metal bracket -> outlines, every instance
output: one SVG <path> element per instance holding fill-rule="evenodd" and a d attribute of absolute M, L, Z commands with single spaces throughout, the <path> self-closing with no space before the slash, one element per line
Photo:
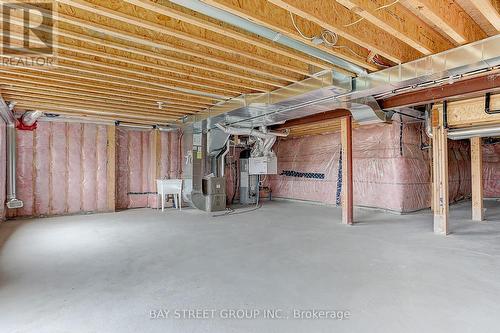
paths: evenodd
<path fill-rule="evenodd" d="M 485 110 L 484 108 L 485 113 L 490 114 L 495 114 L 500 113 L 500 109 L 495 110 L 491 110 L 490 107 L 490 103 L 491 93 L 486 93 L 485 96 Z"/>

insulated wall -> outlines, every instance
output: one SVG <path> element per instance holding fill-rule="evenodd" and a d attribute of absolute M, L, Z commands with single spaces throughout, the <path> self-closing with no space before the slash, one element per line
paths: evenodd
<path fill-rule="evenodd" d="M 2 203 L 0 206 L 0 221 L 4 220 L 6 216 L 6 208 L 5 204 L 6 198 L 6 127 L 5 123 L 1 117 L 0 120 L 0 202 Z"/>
<path fill-rule="evenodd" d="M 421 149 L 422 141 L 421 124 L 405 124 L 401 127 L 399 122 L 384 124 L 365 126 L 353 130 L 353 159 L 354 205 L 380 208 L 401 212 L 408 212 L 430 207 L 431 197 L 431 171 L 430 150 Z M 273 190 L 273 196 L 333 204 L 339 204 L 341 183 L 339 178 L 340 150 L 340 133 L 279 140 L 274 149 L 278 156 L 278 175 L 268 176 L 266 183 Z M 468 141 L 453 141 L 449 140 L 449 163 L 450 201 L 456 201 L 470 196 L 471 190 L 470 161 L 470 153 Z M 485 147 L 485 196 L 499 196 L 499 176 L 500 168 L 498 150 L 498 145 Z"/>
<path fill-rule="evenodd" d="M 15 217 L 42 216 L 72 214 L 84 212 L 102 212 L 107 210 L 107 166 L 107 126 L 83 123 L 49 122 L 38 122 L 38 128 L 33 131 L 17 131 L 17 190 L 18 198 L 24 202 L 24 207 L 19 209 L 9 209 L 7 213 L 8 217 Z"/>
<path fill-rule="evenodd" d="M 116 184 L 117 188 L 116 203 L 116 209 L 151 207 L 155 208 L 157 204 L 156 187 L 156 179 L 165 178 L 181 178 L 180 153 L 180 136 L 178 132 L 163 132 L 139 130 L 118 127 L 116 132 L 117 150 L 117 165 Z"/>

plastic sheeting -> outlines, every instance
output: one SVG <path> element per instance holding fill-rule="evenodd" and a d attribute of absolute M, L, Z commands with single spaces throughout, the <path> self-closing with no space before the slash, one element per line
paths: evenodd
<path fill-rule="evenodd" d="M 484 195 L 487 197 L 491 197 L 500 198 L 500 143 L 483 145 L 483 167 L 484 189 Z"/>
<path fill-rule="evenodd" d="M 17 131 L 17 190 L 18 196 L 24 203 L 24 208 L 8 210 L 8 217 L 58 215 L 85 212 L 98 212 L 107 210 L 107 129 L 105 125 L 53 122 L 39 122 L 38 127 L 35 131 Z"/>
<path fill-rule="evenodd" d="M 421 124 L 404 124 L 401 137 L 400 123 L 394 121 L 393 124 L 383 124 L 359 127 L 353 131 L 353 159 L 354 201 L 355 205 L 379 208 L 400 212 L 409 212 L 430 207 L 431 195 L 431 175 L 430 150 L 421 150 Z M 304 173 L 325 173 L 325 179 L 315 179 L 282 175 L 270 175 L 264 183 L 272 188 L 273 196 L 279 197 L 320 202 L 334 205 L 337 201 L 337 189 L 339 185 L 340 133 L 333 133 L 292 139 L 282 139 L 274 146 L 278 159 L 278 173 L 286 170 Z M 450 201 L 455 201 L 471 196 L 470 169 L 470 149 L 468 141 L 449 141 L 449 165 Z M 485 146 L 485 196 L 499 196 L 498 174 L 500 167 L 498 163 L 498 147 Z"/>
<path fill-rule="evenodd" d="M 157 204 L 156 185 L 155 178 L 181 178 L 181 172 L 179 142 L 179 132 L 160 132 L 157 143 L 159 152 L 157 164 L 157 175 L 152 175 L 152 156 L 157 153 L 152 151 L 153 131 L 136 130 L 128 128 L 117 128 L 117 176 L 116 174 L 117 187 L 116 208 L 120 209 L 149 207 L 156 208 Z"/>

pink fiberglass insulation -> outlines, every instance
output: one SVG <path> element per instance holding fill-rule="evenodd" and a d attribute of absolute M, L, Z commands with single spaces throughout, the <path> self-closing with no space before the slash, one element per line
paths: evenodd
<path fill-rule="evenodd" d="M 483 167 L 484 189 L 484 195 L 487 197 L 491 197 L 500 198 L 500 142 L 495 144 L 488 144 L 483 146 Z"/>
<path fill-rule="evenodd" d="M 129 179 L 128 174 L 129 170 L 128 161 L 128 132 L 127 132 L 118 128 L 116 130 L 116 140 L 117 144 L 116 151 L 117 156 L 116 157 L 117 162 L 116 173 L 116 208 L 121 209 L 128 208 L 128 181 Z"/>
<path fill-rule="evenodd" d="M 97 197 L 105 203 L 107 199 L 106 194 L 107 143 L 106 126 L 91 124 L 84 124 L 57 122 L 39 122 L 36 131 L 17 131 L 17 149 L 18 153 L 17 174 L 17 190 L 19 198 L 24 201 L 23 209 L 9 210 L 9 217 L 28 216 L 57 215 L 84 212 L 106 211 L 107 207 L 97 203 Z"/>
<path fill-rule="evenodd" d="M 34 178 L 33 167 L 33 141 L 34 133 L 25 131 L 26 132 L 17 131 L 16 135 L 17 143 L 17 174 L 16 181 L 18 198 L 23 201 L 24 205 L 19 211 L 19 215 L 30 215 L 33 210 L 34 201 L 33 182 Z M 9 215 L 14 212 L 15 211 L 9 211 Z"/>
<path fill-rule="evenodd" d="M 157 204 L 156 187 L 156 178 L 180 178 L 179 167 L 180 156 L 179 147 L 179 137 L 177 132 L 161 132 L 157 143 L 160 152 L 157 164 L 158 169 L 156 175 L 152 175 L 152 162 L 157 153 L 152 151 L 153 132 L 126 128 L 117 128 L 117 197 L 117 203 L 116 207 L 120 209 L 148 207 L 156 208 Z"/>
<path fill-rule="evenodd" d="M 129 169 L 128 176 L 129 180 L 128 197 L 128 208 L 147 207 L 147 195 L 142 192 L 144 192 L 143 183 L 143 143 L 142 138 L 144 131 L 136 130 L 126 130 L 128 133 L 128 159 Z"/>
<path fill-rule="evenodd" d="M 96 149 L 97 125 L 84 123 L 83 126 L 83 131 L 82 135 L 83 139 L 82 146 L 82 163 L 83 167 L 82 174 L 82 207 L 84 211 L 89 211 L 96 210 L 97 206 L 97 199 L 96 195 L 97 189 L 97 153 Z"/>
<path fill-rule="evenodd" d="M 34 185 L 33 189 L 34 197 L 34 205 L 32 213 L 26 216 L 32 215 L 34 216 L 45 215 L 50 215 L 49 206 L 50 180 L 51 176 L 49 159 L 50 153 L 50 147 L 51 122 L 39 122 L 37 128 L 33 133 L 34 137 L 33 150 L 34 168 L 33 172 L 34 176 Z M 18 162 L 18 168 L 22 167 Z M 22 131 L 18 131 L 19 134 Z"/>
<path fill-rule="evenodd" d="M 97 172 L 96 176 L 97 182 L 97 191 L 96 195 L 97 201 L 97 211 L 104 211 L 108 208 L 107 197 L 107 125 L 97 125 L 97 140 L 96 144 L 97 160 Z"/>
<path fill-rule="evenodd" d="M 181 156 L 181 152 L 179 149 L 179 143 L 180 137 L 179 132 L 170 132 L 170 154 L 171 158 L 170 167 L 170 178 L 172 179 L 179 178 L 180 176 L 180 172 L 179 157 Z"/>
<path fill-rule="evenodd" d="M 421 150 L 421 124 L 404 124 L 403 128 L 402 145 L 400 145 L 400 130 L 399 123 L 395 122 L 391 125 L 384 124 L 364 126 L 353 131 L 353 157 L 354 201 L 356 205 L 380 208 L 401 212 L 409 212 L 429 207 L 431 199 L 430 181 L 431 177 L 430 150 Z M 337 187 L 339 180 L 338 174 L 340 153 L 340 133 L 281 140 L 274 146 L 278 157 L 278 173 L 285 171 L 325 174 L 323 179 L 277 175 L 269 176 L 265 183 L 272 188 L 273 196 L 333 204 L 337 203 Z M 449 140 L 449 163 L 450 201 L 456 201 L 470 196 L 470 155 L 468 141 L 453 141 Z M 487 147 L 485 156 L 485 196 L 493 196 L 498 186 L 498 153 L 494 153 L 495 148 Z"/>
<path fill-rule="evenodd" d="M 67 162 L 66 125 L 67 124 L 58 122 L 56 123 L 51 123 L 51 133 L 50 138 L 51 142 L 50 155 L 50 167 L 51 171 L 50 178 L 50 213 L 53 214 L 58 215 L 66 213 L 66 207 L 68 186 L 67 181 L 68 181 L 67 172 Z"/>
<path fill-rule="evenodd" d="M 0 117 L 0 170 L 2 170 L 0 173 L 0 202 L 2 203 L 0 206 L 0 221 L 5 220 L 6 216 L 6 209 L 4 204 L 3 204 L 6 200 L 6 172 L 2 172 L 6 169 L 6 126 L 4 121 Z"/>
<path fill-rule="evenodd" d="M 159 167 L 160 167 L 159 174 L 160 174 L 160 178 L 169 177 L 170 173 L 170 171 L 171 159 L 169 158 L 171 149 L 170 146 L 170 132 L 160 132 L 160 149 L 161 151 Z"/>
<path fill-rule="evenodd" d="M 79 213 L 82 209 L 81 203 L 82 191 L 79 190 L 81 185 L 82 173 L 82 153 L 81 149 L 82 143 L 82 137 L 83 125 L 78 123 L 68 123 L 67 135 L 68 165 L 68 213 Z"/>

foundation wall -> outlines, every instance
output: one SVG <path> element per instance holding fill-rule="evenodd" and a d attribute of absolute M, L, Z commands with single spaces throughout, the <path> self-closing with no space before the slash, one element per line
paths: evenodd
<path fill-rule="evenodd" d="M 181 173 L 179 139 L 179 132 L 160 132 L 126 129 L 118 127 L 116 132 L 117 138 L 117 167 L 116 182 L 117 186 L 116 209 L 138 208 L 149 207 L 156 208 L 157 204 L 156 185 L 156 179 L 167 178 L 181 178 Z M 157 148 L 153 149 L 153 135 L 157 135 Z M 156 174 L 152 174 L 154 169 L 156 169 Z"/>
<path fill-rule="evenodd" d="M 58 122 L 39 122 L 36 131 L 17 131 L 17 195 L 24 203 L 24 207 L 19 209 L 8 209 L 7 217 L 20 217 L 61 215 L 88 212 L 103 212 L 107 210 L 107 125 Z"/>
<path fill-rule="evenodd" d="M 4 121 L 0 117 L 0 203 L 1 201 L 0 208 L 0 221 L 5 220 L 6 216 L 6 208 L 4 204 L 6 200 L 6 126 Z"/>
<path fill-rule="evenodd" d="M 404 124 L 402 131 L 398 122 L 391 124 L 364 126 L 353 131 L 353 157 L 354 201 L 355 205 L 379 208 L 400 212 L 409 212 L 429 207 L 431 202 L 431 159 L 430 150 L 421 150 L 421 124 Z M 282 139 L 274 146 L 278 157 L 278 171 L 281 175 L 268 176 L 266 184 L 271 187 L 274 197 L 278 197 L 319 202 L 334 205 L 339 203 L 341 182 L 339 176 L 340 150 L 340 133 L 334 133 L 291 139 Z M 449 163 L 450 201 L 454 202 L 471 196 L 470 157 L 470 149 L 468 141 L 453 141 L 449 140 Z M 495 145 L 484 145 L 484 169 L 485 195 L 489 197 L 500 197 L 500 157 L 499 144 Z"/>

